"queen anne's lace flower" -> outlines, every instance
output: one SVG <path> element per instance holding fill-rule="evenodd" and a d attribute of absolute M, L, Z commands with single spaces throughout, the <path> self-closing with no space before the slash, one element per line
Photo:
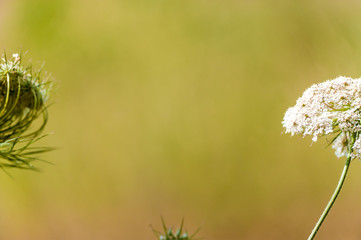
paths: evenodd
<path fill-rule="evenodd" d="M 33 146 L 33 144 L 43 137 L 41 134 L 48 120 L 47 106 L 47 102 L 52 83 L 49 78 L 48 74 L 44 73 L 40 70 L 33 69 L 31 65 L 27 66 L 22 64 L 22 58 L 21 54 L 14 53 L 12 58 L 7 58 L 4 52 L 3 58 L 0 57 L 0 168 L 10 167 L 15 168 L 36 169 L 31 163 L 37 159 L 35 155 L 52 150 L 47 147 Z"/>
<path fill-rule="evenodd" d="M 344 77 L 338 77 L 336 79 L 313 85 L 305 91 L 301 97 L 297 101 L 296 105 L 288 109 L 285 115 L 282 123 L 287 133 L 295 134 L 312 135 L 312 140 L 317 141 L 318 137 L 330 134 L 336 134 L 332 141 L 337 155 L 339 157 L 348 155 L 350 144 L 353 150 L 352 153 L 353 158 L 357 158 L 361 159 L 361 139 L 359 138 L 361 131 L 361 79 L 355 79 Z"/>

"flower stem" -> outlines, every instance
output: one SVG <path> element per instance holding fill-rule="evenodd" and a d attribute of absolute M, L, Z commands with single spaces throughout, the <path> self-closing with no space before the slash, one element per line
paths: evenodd
<path fill-rule="evenodd" d="M 352 159 L 352 154 L 351 156 L 354 141 L 354 137 L 352 137 L 352 142 L 350 145 L 347 159 L 346 160 L 342 173 L 337 186 L 334 193 L 333 194 L 322 214 L 309 237 L 308 240 L 310 240 L 314 239 L 314 238 L 322 224 L 333 205 L 335 201 L 339 194 L 344 182 L 347 173 Z"/>

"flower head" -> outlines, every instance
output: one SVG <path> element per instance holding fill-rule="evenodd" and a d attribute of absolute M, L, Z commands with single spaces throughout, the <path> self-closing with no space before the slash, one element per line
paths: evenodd
<path fill-rule="evenodd" d="M 48 77 L 43 75 L 41 70 L 37 71 L 33 69 L 31 65 L 25 67 L 21 64 L 22 56 L 15 52 L 12 59 L 8 59 L 5 54 L 0 60 L 0 158 L 4 161 L 0 161 L 0 168 L 9 167 L 35 169 L 30 163 L 37 158 L 32 155 L 50 150 L 49 148 L 37 148 L 29 146 L 39 139 L 42 131 L 47 121 L 47 110 L 46 103 L 52 83 L 48 81 Z M 33 122 L 42 115 L 42 122 L 34 131 L 28 131 Z"/>
<path fill-rule="evenodd" d="M 181 225 L 179 229 L 175 232 L 173 231 L 171 227 L 169 228 L 166 227 L 163 217 L 161 218 L 162 222 L 164 233 L 162 233 L 152 228 L 153 231 L 159 240 L 190 240 L 194 239 L 193 237 L 197 234 L 200 229 L 200 228 L 191 236 L 187 235 L 189 234 L 185 232 L 183 232 L 183 229 L 184 219 L 182 219 Z"/>
<path fill-rule="evenodd" d="M 313 85 L 305 91 L 301 97 L 297 101 L 295 106 L 288 109 L 285 115 L 282 123 L 287 133 L 296 134 L 311 135 L 313 141 L 317 141 L 318 137 L 332 134 L 336 134 L 332 142 L 338 157 L 347 155 L 351 147 L 353 158 L 361 158 L 361 139 L 359 138 L 361 131 L 361 79 L 355 79 L 344 77 L 338 77 L 336 79 Z"/>

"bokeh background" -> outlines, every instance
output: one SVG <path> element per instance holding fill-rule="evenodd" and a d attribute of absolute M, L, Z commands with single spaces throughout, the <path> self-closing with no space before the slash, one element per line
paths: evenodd
<path fill-rule="evenodd" d="M 246 1 L 194 0 L 171 1 L 163 0 L 0 0 L 0 46 L 10 54 L 21 49 L 30 51 L 26 58 L 35 64 L 45 60 L 47 70 L 55 76 L 57 88 L 53 95 L 49 122 L 46 131 L 55 133 L 42 141 L 43 145 L 60 147 L 55 151 L 41 156 L 55 164 L 37 163 L 43 173 L 11 170 L 12 178 L 0 172 L 0 239 L 21 240 L 51 240 L 108 239 L 147 240 L 156 239 L 150 226 L 161 231 L 160 215 L 164 217 L 168 225 L 178 227 L 184 216 L 186 229 L 191 233 L 201 226 L 198 236 L 205 240 L 268 239 L 306 239 L 336 186 L 344 161 L 335 157 L 332 148 L 325 148 L 326 140 L 311 145 L 311 139 L 282 134 L 282 115 L 310 85 L 343 75 L 356 78 L 361 76 L 361 2 L 352 0 L 311 1 L 263 0 Z M 341 195 L 319 233 L 318 239 L 361 239 L 361 163 L 355 160 Z"/>

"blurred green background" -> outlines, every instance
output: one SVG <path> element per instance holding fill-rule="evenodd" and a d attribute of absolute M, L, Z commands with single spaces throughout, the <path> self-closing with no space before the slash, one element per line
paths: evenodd
<path fill-rule="evenodd" d="M 156 239 L 149 225 L 161 230 L 160 214 L 168 224 L 177 227 L 184 216 L 186 229 L 191 233 L 201 226 L 198 236 L 206 240 L 267 239 L 306 239 L 336 186 L 344 161 L 336 158 L 331 148 L 325 149 L 325 140 L 311 146 L 311 139 L 281 134 L 283 115 L 309 85 L 342 75 L 356 78 L 361 76 L 361 2 L 348 0 L 315 1 L 257 0 L 252 1 L 188 0 L 177 1 L 155 0 L 14 0 L 1 0 L 0 5 L 0 46 L 9 53 L 16 52 L 21 48 L 29 51 L 27 58 L 35 63 L 46 60 L 46 69 L 56 77 L 58 88 L 52 98 L 55 103 L 50 109 L 50 119 L 46 132 L 56 132 L 42 141 L 43 145 L 56 146 L 61 149 L 42 156 L 56 165 L 37 163 L 43 173 L 10 170 L 12 178 L 0 173 L 0 239 L 23 240 L 42 239 L 77 240 L 114 239 L 147 240 Z M 361 239 L 361 162 L 355 160 L 341 195 L 319 233 L 318 239 Z"/>

